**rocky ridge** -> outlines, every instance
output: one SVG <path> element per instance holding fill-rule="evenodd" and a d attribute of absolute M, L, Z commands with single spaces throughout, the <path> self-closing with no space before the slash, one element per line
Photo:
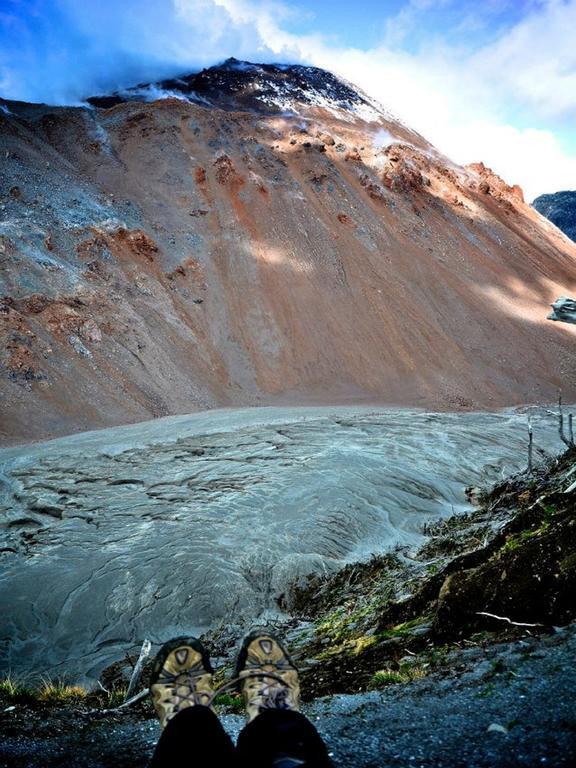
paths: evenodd
<path fill-rule="evenodd" d="M 576 241 L 576 191 L 561 191 L 556 193 L 545 194 L 538 197 L 532 203 L 533 207 L 565 233 L 571 240 Z"/>

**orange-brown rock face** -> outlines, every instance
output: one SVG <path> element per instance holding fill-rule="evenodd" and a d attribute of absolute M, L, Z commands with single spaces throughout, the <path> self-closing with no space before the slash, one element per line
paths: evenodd
<path fill-rule="evenodd" d="M 306 104 L 293 114 L 230 111 L 172 98 L 150 103 L 122 103 L 105 110 L 9 104 L 12 115 L 1 114 L 0 276 L 4 298 L 0 306 L 2 439 L 17 441 L 217 406 L 266 404 L 378 402 L 444 409 L 492 407 L 553 399 L 559 387 L 567 400 L 576 398 L 575 328 L 545 320 L 556 296 L 576 293 L 576 247 L 522 201 L 521 191 L 508 187 L 481 164 L 462 169 L 443 158 L 419 136 L 388 117 Z"/>

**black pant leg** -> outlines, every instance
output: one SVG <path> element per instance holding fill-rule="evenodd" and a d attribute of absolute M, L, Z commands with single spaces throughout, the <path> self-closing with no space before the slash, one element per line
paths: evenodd
<path fill-rule="evenodd" d="M 236 751 L 232 741 L 224 729 L 216 715 L 206 706 L 193 706 L 183 710 L 168 722 L 162 733 L 151 761 L 150 768 L 174 768 L 178 765 L 182 768 L 201 766 L 208 768 L 229 768 L 237 765 Z"/>
<path fill-rule="evenodd" d="M 270 709 L 263 712 L 247 725 L 240 734 L 237 747 L 239 764 L 243 768 L 270 768 L 282 766 L 282 758 L 286 759 L 286 766 L 290 765 L 288 758 L 303 762 L 294 764 L 314 768 L 333 768 L 326 747 L 316 729 L 308 719 L 300 713 L 287 710 Z"/>

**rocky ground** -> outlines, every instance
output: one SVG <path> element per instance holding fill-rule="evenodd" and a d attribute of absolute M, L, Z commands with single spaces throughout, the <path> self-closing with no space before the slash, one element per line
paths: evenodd
<path fill-rule="evenodd" d="M 419 681 L 387 686 L 383 691 L 323 697 L 305 706 L 304 711 L 311 718 L 328 745 L 336 766 L 352 768 L 416 767 L 437 768 L 513 766 L 555 766 L 569 768 L 576 763 L 576 673 L 573 661 L 576 654 L 576 627 L 572 625 L 554 634 L 536 638 L 528 634 L 513 643 L 485 644 L 448 653 L 442 668 Z M 0 765 L 4 768 L 64 768 L 78 765 L 79 754 L 85 768 L 132 768 L 145 765 L 159 736 L 159 727 L 150 710 L 112 715 L 91 714 L 75 709 L 30 708 L 19 705 L 14 710 L 0 712 L 3 739 L 0 748 Z M 222 719 L 228 732 L 235 738 L 243 725 L 243 716 L 223 713 Z"/>
<path fill-rule="evenodd" d="M 576 587 L 576 454 L 573 448 L 563 456 L 502 483 L 486 494 L 469 491 L 480 501 L 477 511 L 442 522 L 429 531 L 432 535 L 410 565 L 397 553 L 348 568 L 331 577 L 296 586 L 290 598 L 294 619 L 283 628 L 301 668 L 306 711 L 326 738 L 336 765 L 366 768 L 370 766 L 572 766 L 576 760 L 576 674 L 575 669 L 576 635 L 574 595 Z M 81 750 L 83 763 L 89 767 L 143 765 L 159 733 L 147 703 L 133 710 L 105 714 L 106 693 L 94 694 L 77 706 L 59 707 L 3 692 L 1 717 L 4 739 L 0 754 L 6 766 L 72 766 Z M 204 638 L 225 668 L 230 665 L 238 636 L 245 628 L 224 625 Z M 110 668 L 102 678 L 109 690 L 123 683 L 126 662 Z M 230 733 L 237 733 L 242 721 L 236 714 L 223 716 Z M 234 698 L 222 704 L 235 706 Z"/>

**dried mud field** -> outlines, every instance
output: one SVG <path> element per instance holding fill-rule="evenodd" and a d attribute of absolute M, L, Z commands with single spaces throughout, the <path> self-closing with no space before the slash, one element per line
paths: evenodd
<path fill-rule="evenodd" d="M 0 452 L 2 490 L 0 603 L 9 607 L 3 616 L 1 668 L 29 675 L 65 675 L 81 680 L 94 680 L 104 666 L 138 647 L 145 636 L 158 643 L 180 633 L 198 633 L 229 618 L 279 616 L 284 595 L 294 582 L 308 574 L 332 573 L 348 563 L 400 547 L 405 557 L 424 541 L 422 524 L 469 509 L 465 487 L 491 484 L 526 464 L 526 412 L 511 410 L 491 413 L 441 414 L 421 411 L 326 408 L 266 409 L 215 412 L 164 419 L 9 449 Z M 545 409 L 532 409 L 537 450 L 556 452 L 559 446 L 555 422 Z"/>

